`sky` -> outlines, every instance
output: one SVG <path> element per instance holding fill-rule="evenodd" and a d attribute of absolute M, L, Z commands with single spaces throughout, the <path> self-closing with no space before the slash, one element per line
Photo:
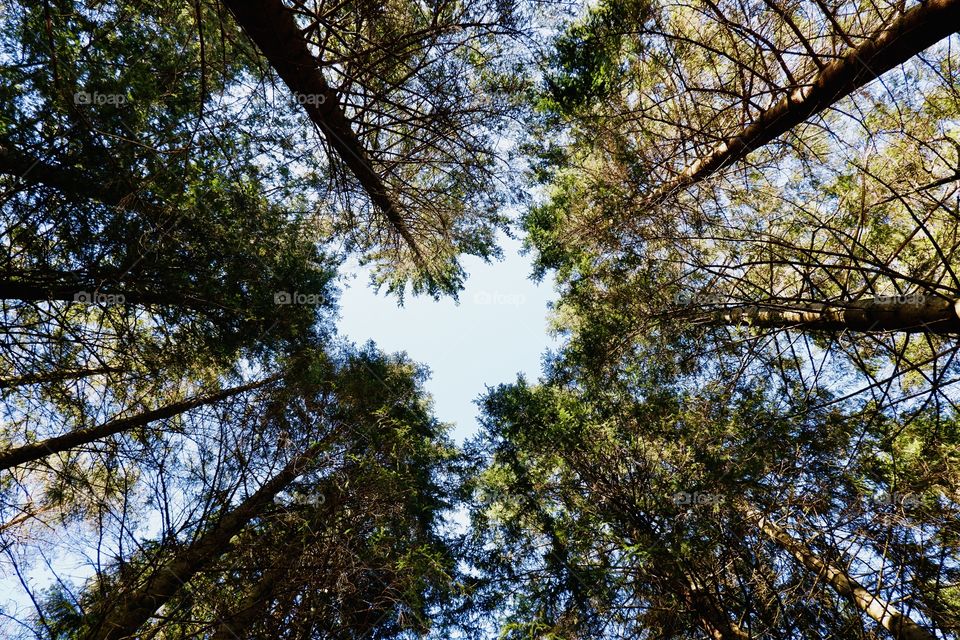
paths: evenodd
<path fill-rule="evenodd" d="M 557 344 L 547 331 L 548 304 L 555 296 L 549 275 L 541 284 L 531 281 L 531 257 L 520 255 L 521 241 L 500 237 L 504 259 L 488 263 L 473 257 L 463 258 L 464 269 L 469 273 L 458 303 L 449 298 L 436 301 L 427 296 L 405 298 L 403 308 L 398 305 L 396 297 L 376 292 L 369 286 L 369 271 L 354 269 L 356 275 L 341 295 L 339 332 L 359 345 L 372 338 L 383 351 L 406 352 L 411 359 L 429 367 L 432 375 L 425 388 L 433 395 L 437 419 L 456 424 L 451 434 L 458 443 L 476 432 L 478 409 L 474 401 L 490 386 L 514 381 L 520 372 L 533 381 L 540 376 L 542 355 Z"/>

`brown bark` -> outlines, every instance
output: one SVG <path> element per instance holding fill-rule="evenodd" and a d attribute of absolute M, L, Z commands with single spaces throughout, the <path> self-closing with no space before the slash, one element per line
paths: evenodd
<path fill-rule="evenodd" d="M 266 613 L 270 602 L 276 595 L 277 591 L 309 545 L 317 543 L 314 536 L 296 536 L 292 542 L 284 547 L 282 555 L 283 560 L 276 562 L 273 567 L 265 571 L 259 580 L 241 601 L 240 605 L 219 621 L 217 628 L 210 640 L 233 640 L 250 637 L 250 629 Z M 329 518 L 332 511 L 336 509 L 339 503 L 328 491 L 324 491 L 325 501 L 322 509 L 317 509 L 311 518 L 310 527 L 312 531 L 322 530 L 324 520 Z"/>
<path fill-rule="evenodd" d="M 122 208 L 141 209 L 152 209 L 143 202 L 138 202 L 137 193 L 118 184 L 106 184 L 83 171 L 48 162 L 20 150 L 8 142 L 0 141 L 0 173 L 16 177 L 29 184 L 49 187 L 68 195 L 78 196 L 94 200 L 106 205 Z"/>
<path fill-rule="evenodd" d="M 899 332 L 950 335 L 960 333 L 960 300 L 950 300 L 932 297 L 920 297 L 917 301 L 891 302 L 883 298 L 872 298 L 830 306 L 816 303 L 800 304 L 789 307 L 748 306 L 717 311 L 706 321 L 710 324 L 723 325 L 746 325 L 764 328 L 796 328 L 806 330 L 870 332 Z"/>
<path fill-rule="evenodd" d="M 63 281 L 33 282 L 19 278 L 0 277 L 0 300 L 14 300 L 24 302 L 52 302 L 52 301 L 97 303 L 95 296 L 99 294 L 116 304 L 175 306 L 184 307 L 201 311 L 208 311 L 219 306 L 189 293 L 138 291 L 117 281 L 105 283 L 88 278 L 82 281 L 72 277 L 68 274 L 56 274 L 64 277 Z M 88 296 L 82 299 L 78 297 Z"/>
<path fill-rule="evenodd" d="M 157 610 L 169 602 L 186 582 L 228 550 L 233 537 L 262 512 L 278 493 L 284 489 L 308 468 L 326 447 L 325 441 L 313 445 L 303 454 L 295 458 L 275 476 L 233 510 L 225 514 L 209 529 L 155 570 L 142 587 L 124 597 L 115 609 L 108 612 L 92 630 L 85 636 L 87 640 L 117 640 L 136 637 L 137 630 L 146 623 Z"/>
<path fill-rule="evenodd" d="M 39 384 L 59 382 L 87 377 L 112 373 L 119 373 L 125 370 L 119 367 L 101 367 L 99 368 L 57 371 L 53 372 L 29 374 L 21 376 L 0 379 L 0 390 L 10 388 L 34 384 Z"/>
<path fill-rule="evenodd" d="M 198 396 L 130 417 L 114 419 L 93 427 L 78 429 L 64 435 L 13 448 L 0 452 L 0 470 L 4 470 L 18 465 L 42 459 L 50 455 L 69 450 L 94 441 L 160 420 L 249 391 L 263 387 L 278 380 L 278 375 L 259 381 L 223 390 L 215 393 Z"/>
<path fill-rule="evenodd" d="M 658 202 L 673 193 L 703 180 L 721 168 L 738 161 L 752 151 L 761 147 L 895 67 L 957 31 L 960 24 L 960 0 L 927 0 L 911 9 L 856 47 L 849 49 L 838 59 L 823 67 L 809 83 L 794 89 L 776 104 L 759 115 L 756 120 L 719 144 L 709 153 L 687 167 L 678 175 L 658 188 L 647 197 L 647 202 Z"/>
<path fill-rule="evenodd" d="M 317 97 L 302 104 L 311 119 L 324 135 L 328 143 L 355 176 L 374 204 L 383 214 L 413 252 L 416 259 L 423 261 L 418 246 L 408 228 L 396 202 L 373 165 L 369 155 L 354 132 L 337 94 L 328 84 L 320 68 L 320 63 L 311 53 L 295 22 L 293 14 L 280 0 L 224 0 L 244 31 L 251 39 L 294 95 Z"/>
<path fill-rule="evenodd" d="M 752 507 L 741 504 L 741 509 L 748 519 L 754 522 L 763 535 L 789 552 L 799 563 L 825 581 L 841 596 L 850 600 L 862 611 L 888 631 L 898 640 L 935 640 L 935 636 L 921 627 L 882 598 L 870 592 L 840 567 L 821 558 L 801 541 L 796 539 L 781 527 Z"/>

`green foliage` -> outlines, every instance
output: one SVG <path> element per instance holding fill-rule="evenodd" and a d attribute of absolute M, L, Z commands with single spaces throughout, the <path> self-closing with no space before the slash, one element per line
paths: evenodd
<path fill-rule="evenodd" d="M 460 454 L 445 435 L 446 428 L 430 414 L 429 400 L 422 391 L 423 372 L 401 356 L 385 356 L 369 344 L 362 349 L 300 355 L 291 364 L 288 383 L 260 400 L 258 430 L 275 434 L 293 427 L 288 418 L 295 415 L 299 426 L 288 445 L 301 450 L 318 439 L 328 442 L 325 455 L 304 467 L 293 482 L 283 488 L 272 505 L 258 511 L 234 538 L 226 552 L 201 559 L 207 569 L 183 585 L 168 606 L 166 618 L 150 623 L 154 633 L 200 635 L 215 631 L 223 621 L 237 625 L 237 633 L 276 637 L 315 635 L 394 637 L 410 632 L 425 633 L 433 626 L 436 609 L 456 599 L 458 574 L 453 538 L 443 531 L 443 518 L 456 487 Z M 185 550 L 237 507 L 230 501 L 214 501 L 212 511 L 190 525 L 182 540 L 139 541 L 141 548 L 153 551 L 122 559 L 89 582 L 78 598 L 80 610 L 61 589 L 46 598 L 43 612 L 54 638 L 85 637 L 103 611 L 136 595 L 163 563 Z M 290 453 L 264 442 L 248 453 L 261 464 Z M 251 602 L 257 607 L 252 616 L 244 604 Z M 239 475 L 230 482 L 244 483 Z"/>
<path fill-rule="evenodd" d="M 96 637 L 104 620 L 147 637 L 394 638 L 419 636 L 524 638 L 873 637 L 882 632 L 837 584 L 840 574 L 944 635 L 960 625 L 960 432 L 953 383 L 959 368 L 954 335 L 921 322 L 885 333 L 855 323 L 856 303 L 893 294 L 957 300 L 957 77 L 951 47 L 938 47 L 745 156 L 710 165 L 764 122 L 766 110 L 816 83 L 823 66 L 899 19 L 905 5 L 852 5 L 826 17 L 820 3 L 599 1 L 569 20 L 530 22 L 543 8 L 505 1 L 302 3 L 291 13 L 377 179 L 355 176 L 221 2 L 48 2 L 5 5 L 0 37 L 0 249 L 2 450 L 42 441 L 49 447 L 0 478 L 1 543 L 36 609 L 23 634 L 67 640 Z M 482 431 L 460 450 L 434 415 L 424 368 L 403 357 L 335 341 L 336 269 L 353 254 L 390 293 L 456 297 L 467 275 L 461 257 L 499 258 L 495 234 L 510 227 L 504 208 L 517 203 L 537 278 L 553 277 L 561 294 L 550 322 L 564 342 L 547 357 L 543 379 L 492 387 L 480 401 Z M 252 378 L 265 384 L 53 452 L 58 436 L 135 416 Z M 40 589 L 29 564 L 51 551 L 78 550 L 88 577 Z M 118 304 L 83 304 L 72 296 L 87 290 L 124 296 Z"/>
<path fill-rule="evenodd" d="M 542 104 L 543 108 L 556 110 L 565 114 L 571 114 L 607 99 L 619 87 L 624 69 L 623 56 L 641 46 L 634 37 L 648 14 L 648 3 L 644 0 L 628 0 L 624 2 L 613 2 L 604 0 L 590 9 L 582 19 L 569 26 L 554 44 L 552 71 L 546 76 L 547 93 Z"/>

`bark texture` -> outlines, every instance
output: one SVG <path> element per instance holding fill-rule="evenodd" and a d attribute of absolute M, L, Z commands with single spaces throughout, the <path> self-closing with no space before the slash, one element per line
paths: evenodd
<path fill-rule="evenodd" d="M 791 308 L 779 307 L 749 306 L 714 312 L 708 320 L 709 324 L 724 325 L 746 325 L 764 328 L 795 328 L 806 330 L 871 332 L 899 332 L 950 335 L 960 333 L 960 301 L 931 297 L 922 297 L 915 301 L 899 302 L 883 298 L 872 298 L 846 303 L 841 307 L 837 305 L 811 304 L 796 305 Z"/>

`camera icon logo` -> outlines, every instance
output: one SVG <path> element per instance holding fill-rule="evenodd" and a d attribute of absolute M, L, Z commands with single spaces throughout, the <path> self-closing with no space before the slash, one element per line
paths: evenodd
<path fill-rule="evenodd" d="M 274 294 L 274 303 L 280 305 L 287 305 L 292 304 L 292 297 L 290 293 L 285 291 L 281 291 Z"/>

